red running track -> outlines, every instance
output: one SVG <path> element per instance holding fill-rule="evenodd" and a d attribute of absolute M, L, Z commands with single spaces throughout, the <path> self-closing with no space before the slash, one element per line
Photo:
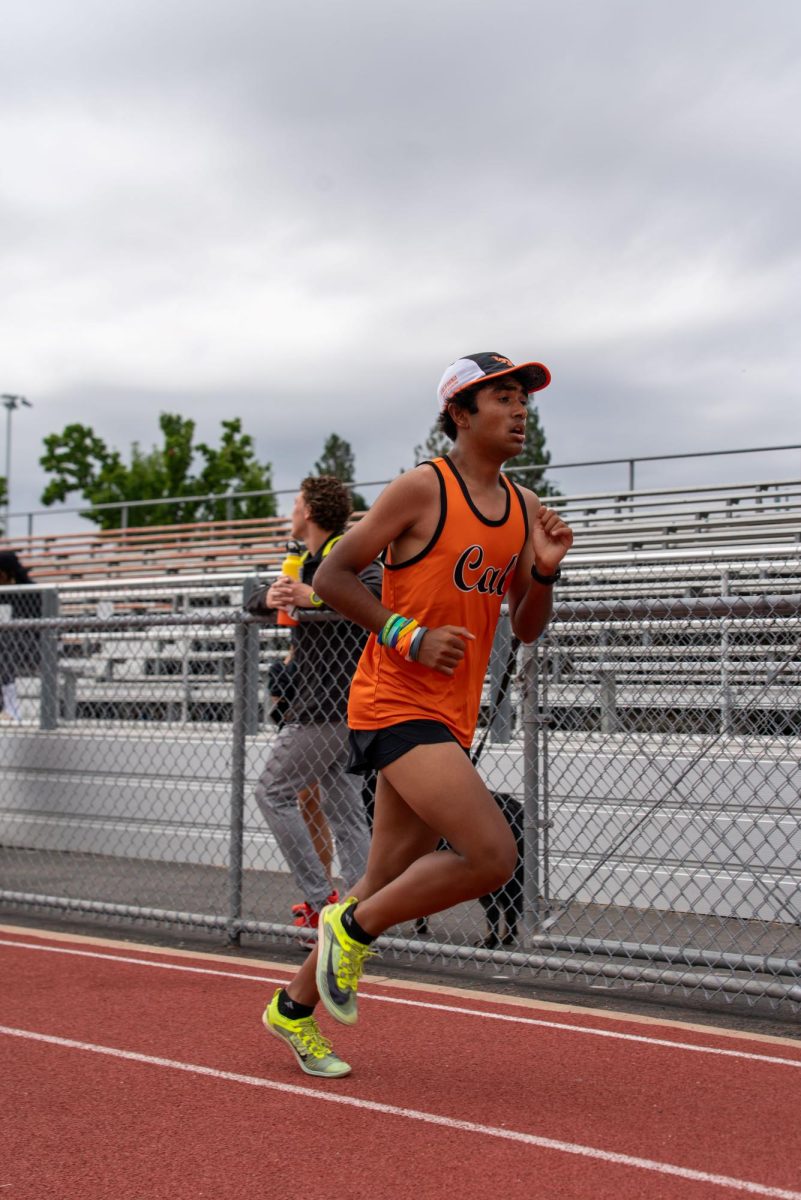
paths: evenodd
<path fill-rule="evenodd" d="M 284 1198 L 288 1200 L 479 1200 L 631 1200 L 714 1200 L 739 1194 L 801 1200 L 801 1045 L 793 1041 L 370 977 L 362 986 L 358 1027 L 329 1029 L 339 1054 L 355 1065 L 350 1077 L 322 1082 L 300 1073 L 287 1049 L 264 1032 L 260 1020 L 264 1001 L 291 972 L 283 965 L 0 926 L 0 1085 L 4 1094 L 0 1164 L 0 1200 L 158 1200 Z"/>

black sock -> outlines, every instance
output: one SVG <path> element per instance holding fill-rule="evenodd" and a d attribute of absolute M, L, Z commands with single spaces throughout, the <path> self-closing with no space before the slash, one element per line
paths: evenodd
<path fill-rule="evenodd" d="M 286 990 L 283 989 L 279 991 L 277 1005 L 280 1014 L 290 1019 L 301 1019 L 311 1016 L 313 1012 L 313 1006 L 307 1006 L 295 1001 L 287 994 Z"/>
<path fill-rule="evenodd" d="M 372 935 L 368 933 L 361 927 L 356 919 L 355 914 L 356 905 L 351 905 L 342 915 L 341 920 L 343 926 L 353 939 L 365 945 L 371 945 L 377 935 Z"/>

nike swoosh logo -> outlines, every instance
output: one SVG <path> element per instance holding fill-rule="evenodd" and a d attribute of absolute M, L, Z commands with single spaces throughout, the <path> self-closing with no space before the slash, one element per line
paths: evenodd
<path fill-rule="evenodd" d="M 334 1003 L 341 1005 L 346 1004 L 350 996 L 350 990 L 343 990 L 339 988 L 334 970 L 332 965 L 333 959 L 333 946 L 329 943 L 326 964 L 326 978 L 328 991 L 330 996 Z"/>

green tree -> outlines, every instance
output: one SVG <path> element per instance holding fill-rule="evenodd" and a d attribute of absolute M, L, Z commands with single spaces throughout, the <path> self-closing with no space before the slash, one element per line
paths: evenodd
<path fill-rule="evenodd" d="M 272 464 L 259 464 L 255 456 L 255 445 L 252 436 L 242 433 L 240 418 L 222 421 L 222 437 L 219 450 L 200 442 L 197 448 L 205 462 L 194 486 L 201 493 L 269 491 L 272 487 Z M 269 495 L 246 497 L 233 501 L 236 517 L 253 518 L 276 515 L 275 496 Z M 207 508 L 213 511 L 214 519 L 220 519 L 226 515 L 227 501 L 207 502 Z"/>
<path fill-rule="evenodd" d="M 549 464 L 551 456 L 545 445 L 545 435 L 536 406 L 530 406 L 524 447 L 520 454 L 505 464 L 505 469 L 516 468 L 510 472 L 510 477 L 517 483 L 534 491 L 541 497 L 562 495 L 560 489 L 546 478 L 543 468 Z M 435 421 L 423 445 L 414 446 L 414 464 L 448 454 L 453 444 Z"/>
<path fill-rule="evenodd" d="M 312 474 L 331 475 L 345 483 L 352 484 L 355 478 L 355 457 L 350 443 L 333 432 L 325 441 L 321 457 L 314 465 Z M 366 502 L 360 494 L 351 489 L 352 502 L 354 511 L 365 511 L 368 507 Z"/>
<path fill-rule="evenodd" d="M 436 421 L 430 431 L 423 445 L 416 445 L 413 452 L 415 465 L 427 460 L 443 456 L 449 453 L 452 443 L 450 439 L 439 427 Z"/>
<path fill-rule="evenodd" d="M 239 417 L 223 421 L 220 448 L 214 448 L 205 443 L 194 444 L 195 421 L 164 412 L 159 419 L 163 442 L 146 453 L 136 442 L 131 446 L 130 463 L 126 464 L 118 450 L 109 448 L 90 427 L 76 423 L 44 438 L 45 453 L 39 461 L 51 478 L 40 498 L 46 506 L 65 499 L 75 491 L 92 505 L 151 499 L 155 503 L 130 510 L 130 524 L 150 526 L 226 518 L 229 514 L 228 500 L 213 497 L 272 488 L 272 464 L 259 464 L 255 457 L 253 439 L 243 433 Z M 232 500 L 230 507 L 233 518 L 271 516 L 277 513 L 273 494 Z M 87 511 L 84 515 L 104 529 L 120 528 L 122 518 L 121 509 Z M 167 497 L 186 497 L 211 494 L 210 498 L 170 504 L 157 503 Z M 203 462 L 199 471 L 192 470 L 197 457 Z"/>

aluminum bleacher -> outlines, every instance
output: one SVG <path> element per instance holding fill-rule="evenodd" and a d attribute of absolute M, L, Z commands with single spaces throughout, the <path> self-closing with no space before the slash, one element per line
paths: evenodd
<path fill-rule="evenodd" d="M 676 488 L 618 493 L 598 493 L 551 499 L 550 503 L 559 510 L 574 529 L 578 545 L 584 553 L 611 552 L 615 550 L 675 550 L 692 547 L 733 546 L 746 543 L 759 545 L 797 543 L 801 540 L 801 482 L 791 480 L 686 488 Z"/>
<path fill-rule="evenodd" d="M 52 583 L 182 575 L 201 572 L 206 574 L 236 571 L 246 562 L 262 570 L 280 561 L 289 532 L 288 518 L 270 518 L 169 525 L 61 534 L 32 535 L 0 543 L 14 549 L 36 581 Z"/>
<path fill-rule="evenodd" d="M 801 481 L 783 480 L 697 487 L 590 493 L 551 498 L 549 503 L 558 508 L 576 532 L 576 554 L 595 557 L 634 551 L 728 550 L 734 547 L 801 546 Z M 0 545 L 14 549 L 37 581 L 50 583 L 222 574 L 240 576 L 278 569 L 290 531 L 288 517 L 214 521 L 109 530 L 35 535 L 0 540 Z"/>
<path fill-rule="evenodd" d="M 719 596 L 795 595 L 801 591 L 801 483 L 784 480 L 695 488 L 583 494 L 550 499 L 574 528 L 577 538 L 556 597 L 561 602 Z M 57 589 L 59 614 L 70 617 L 228 613 L 241 606 L 244 581 L 278 572 L 290 532 L 288 518 L 274 517 L 15 538 L 13 546 L 39 585 Z M 212 711 L 225 720 L 233 665 L 233 641 L 206 627 L 176 630 L 109 628 L 63 634 L 60 651 L 68 711 L 110 716 L 116 711 L 159 713 L 171 718 Z M 755 622 L 725 631 L 707 621 L 671 629 L 670 622 L 605 629 L 602 620 L 561 623 L 561 648 L 552 653 L 553 686 L 572 689 L 584 682 L 599 684 L 613 672 L 617 688 L 648 683 L 652 692 L 664 687 L 662 703 L 676 682 L 678 671 L 698 685 L 719 682 L 722 653 L 730 680 L 746 681 L 790 647 L 772 643 L 773 629 Z M 286 650 L 286 632 L 272 628 L 260 637 L 262 678 L 272 660 Z"/>

